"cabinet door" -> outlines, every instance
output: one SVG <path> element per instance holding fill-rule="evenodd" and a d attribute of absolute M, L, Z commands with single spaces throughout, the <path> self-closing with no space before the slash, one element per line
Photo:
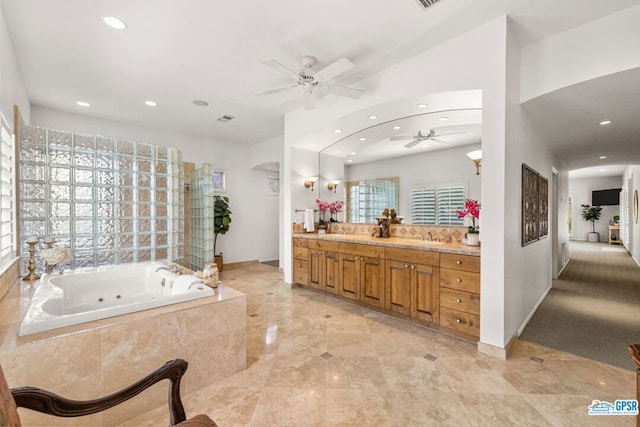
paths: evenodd
<path fill-rule="evenodd" d="M 385 304 L 386 309 L 399 313 L 407 315 L 411 315 L 411 272 L 410 265 L 406 263 L 398 261 L 386 261 L 386 282 L 387 286 Z"/>
<path fill-rule="evenodd" d="M 350 299 L 359 300 L 360 292 L 359 280 L 360 264 L 359 256 L 348 254 L 341 254 L 339 264 L 340 275 L 339 280 L 339 295 Z"/>
<path fill-rule="evenodd" d="M 439 268 L 430 266 L 418 265 L 411 265 L 412 298 L 411 305 L 411 313 L 412 317 L 431 322 L 439 323 Z"/>
<path fill-rule="evenodd" d="M 339 263 L 339 257 L 338 253 L 332 252 L 327 252 L 324 256 L 326 265 L 324 281 L 324 290 L 331 293 L 338 293 L 338 286 L 340 274 Z"/>
<path fill-rule="evenodd" d="M 384 276 L 383 263 L 379 258 L 365 257 L 361 257 L 360 273 L 361 295 L 360 301 L 379 307 L 384 307 Z"/>
<path fill-rule="evenodd" d="M 321 289 L 322 277 L 322 255 L 321 251 L 317 250 L 310 250 L 309 259 L 310 259 L 309 268 L 309 286 L 319 289 Z"/>

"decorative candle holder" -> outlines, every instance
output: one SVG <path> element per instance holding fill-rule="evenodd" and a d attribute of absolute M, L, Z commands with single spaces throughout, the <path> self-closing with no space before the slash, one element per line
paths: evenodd
<path fill-rule="evenodd" d="M 54 243 L 56 243 L 56 241 L 54 237 L 52 237 L 48 236 L 50 237 L 45 237 L 43 241 L 46 245 L 47 249 L 49 249 L 53 248 Z"/>
<path fill-rule="evenodd" d="M 37 280 L 41 277 L 35 273 L 36 268 L 35 253 L 36 252 L 35 247 L 38 242 L 28 238 L 26 243 L 29 245 L 29 254 L 30 256 L 28 264 L 28 268 L 29 274 L 22 279 L 25 281 Z"/>

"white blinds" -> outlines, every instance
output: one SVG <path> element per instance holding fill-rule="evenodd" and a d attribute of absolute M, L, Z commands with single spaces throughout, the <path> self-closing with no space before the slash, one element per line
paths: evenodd
<path fill-rule="evenodd" d="M 15 256 L 14 248 L 15 234 L 14 201 L 14 180 L 13 176 L 14 164 L 14 147 L 13 138 L 6 126 L 1 122 L 0 169 L 0 267 Z"/>
<path fill-rule="evenodd" d="M 453 185 L 451 186 L 432 188 L 416 188 L 411 191 L 411 212 L 412 224 L 433 225 L 460 226 L 464 225 L 464 219 L 458 218 L 457 211 L 464 209 L 465 191 L 465 187 L 461 185 Z"/>

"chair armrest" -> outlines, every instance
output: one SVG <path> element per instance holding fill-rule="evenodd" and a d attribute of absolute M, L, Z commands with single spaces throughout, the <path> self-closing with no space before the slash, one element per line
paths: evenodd
<path fill-rule="evenodd" d="M 96 399 L 84 401 L 71 400 L 35 387 L 20 387 L 12 388 L 11 392 L 18 407 L 22 407 L 48 414 L 63 417 L 74 417 L 92 414 L 108 409 L 134 397 L 146 389 L 160 381 L 167 378 L 170 382 L 168 399 L 170 415 L 170 422 L 172 426 L 185 420 L 186 416 L 180 395 L 180 381 L 186 371 L 188 363 L 181 359 L 175 359 L 166 363 L 161 367 L 137 382 L 110 395 Z"/>
<path fill-rule="evenodd" d="M 634 362 L 640 370 L 640 344 L 630 344 L 628 347 L 629 352 Z"/>

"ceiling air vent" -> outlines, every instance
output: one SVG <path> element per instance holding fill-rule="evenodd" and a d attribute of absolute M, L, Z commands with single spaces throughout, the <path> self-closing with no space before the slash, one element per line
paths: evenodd
<path fill-rule="evenodd" d="M 234 116 L 228 115 L 223 115 L 216 120 L 223 123 L 226 123 L 234 119 Z"/>
<path fill-rule="evenodd" d="M 435 4 L 441 0 L 419 0 L 420 3 L 425 9 Z"/>

